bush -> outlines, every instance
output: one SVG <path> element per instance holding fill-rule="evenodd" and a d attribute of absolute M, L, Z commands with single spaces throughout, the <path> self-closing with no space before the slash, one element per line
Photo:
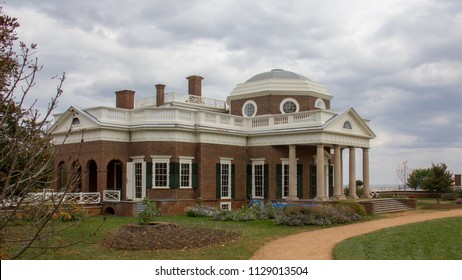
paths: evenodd
<path fill-rule="evenodd" d="M 441 194 L 441 199 L 447 201 L 453 201 L 460 197 L 460 194 L 457 192 L 453 192 L 451 193 L 445 193 Z"/>
<path fill-rule="evenodd" d="M 340 205 L 344 205 L 351 208 L 354 212 L 364 217 L 365 216 L 367 215 L 367 211 L 366 211 L 365 207 L 358 202 L 354 201 L 341 201 L 337 204 Z"/>
<path fill-rule="evenodd" d="M 220 211 L 217 207 L 205 206 L 199 205 L 197 205 L 193 207 L 188 206 L 185 208 L 185 212 L 187 216 L 192 217 L 213 217 L 219 213 Z"/>
<path fill-rule="evenodd" d="M 160 216 L 160 211 L 157 207 L 156 204 L 151 201 L 146 197 L 142 200 L 142 204 L 145 206 L 144 210 L 137 215 L 138 221 L 139 224 L 143 225 L 147 225 L 151 222 L 154 221 L 156 216 Z"/>
<path fill-rule="evenodd" d="M 321 205 L 313 207 L 289 207 L 276 216 L 276 224 L 294 226 L 317 225 L 329 225 L 355 222 L 359 220 L 363 217 L 357 213 L 355 209 L 348 205 L 333 205 Z"/>
<path fill-rule="evenodd" d="M 459 198 L 455 200 L 455 203 L 458 204 L 462 204 L 462 198 Z"/>
<path fill-rule="evenodd" d="M 271 203 L 265 205 L 260 203 L 256 204 L 252 204 L 251 206 L 243 206 L 239 209 L 234 211 L 226 210 L 221 210 L 215 207 L 197 205 L 194 207 L 189 206 L 185 208 L 185 212 L 187 216 L 192 217 L 212 217 L 216 220 L 223 221 L 250 221 L 257 220 L 274 219 L 278 210 L 273 207 Z"/>

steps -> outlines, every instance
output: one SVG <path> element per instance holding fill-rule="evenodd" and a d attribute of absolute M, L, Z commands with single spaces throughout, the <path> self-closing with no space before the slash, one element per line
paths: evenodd
<path fill-rule="evenodd" d="M 383 213 L 398 212 L 403 211 L 414 210 L 413 208 L 395 199 L 376 199 L 378 200 L 374 200 L 374 214 Z"/>

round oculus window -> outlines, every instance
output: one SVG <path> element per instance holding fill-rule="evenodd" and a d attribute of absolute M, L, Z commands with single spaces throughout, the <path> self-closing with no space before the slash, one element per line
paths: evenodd
<path fill-rule="evenodd" d="M 256 108 L 256 103 L 252 101 L 248 101 L 244 104 L 243 109 L 243 116 L 248 117 L 252 117 L 256 115 L 257 107 Z"/>
<path fill-rule="evenodd" d="M 299 106 L 297 101 L 293 99 L 286 99 L 281 102 L 280 111 L 285 114 L 291 113 L 295 113 L 299 111 Z"/>

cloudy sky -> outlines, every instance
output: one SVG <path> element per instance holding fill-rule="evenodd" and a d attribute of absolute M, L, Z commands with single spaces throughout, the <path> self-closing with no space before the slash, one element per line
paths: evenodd
<path fill-rule="evenodd" d="M 58 111 L 64 111 L 71 105 L 83 108 L 101 105 L 115 105 L 114 92 L 121 89 L 135 89 L 137 99 L 152 96 L 157 83 L 167 84 L 166 92 L 187 92 L 187 76 L 194 74 L 203 75 L 203 96 L 224 100 L 235 86 L 256 74 L 278 68 L 298 73 L 323 84 L 333 96 L 332 109 L 354 107 L 360 115 L 371 120 L 371 126 L 378 137 L 372 141 L 371 158 L 371 184 L 398 183 L 396 168 L 406 160 L 411 168 L 429 167 L 433 163 L 445 162 L 453 173 L 462 174 L 462 0 L 418 0 L 396 1 L 346 0 L 254 1 L 238 0 L 178 1 L 174 0 L 128 1 L 81 0 L 77 1 L 25 0 L 5 0 L 4 13 L 18 18 L 21 27 L 18 32 L 21 41 L 38 44 L 37 56 L 44 67 L 33 92 L 39 107 L 45 107 L 56 86 L 56 81 L 50 78 L 64 72 L 68 73 Z"/>

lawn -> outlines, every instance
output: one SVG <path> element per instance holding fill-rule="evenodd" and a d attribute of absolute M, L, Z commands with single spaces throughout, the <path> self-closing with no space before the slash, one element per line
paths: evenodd
<path fill-rule="evenodd" d="M 230 260 L 249 259 L 257 249 L 270 240 L 287 235 L 303 231 L 313 230 L 317 227 L 298 227 L 276 226 L 274 221 L 266 220 L 243 222 L 237 222 L 229 221 L 227 222 L 217 221 L 207 218 L 193 218 L 180 215 L 178 216 L 162 216 L 157 218 L 158 221 L 165 221 L 178 223 L 185 226 L 213 228 L 240 232 L 242 236 L 237 240 L 220 245 L 213 245 L 197 249 L 169 250 L 152 251 L 148 250 L 120 250 L 108 249 L 100 243 L 109 232 L 118 228 L 123 224 L 132 223 L 137 223 L 137 219 L 133 218 L 112 216 L 105 216 L 106 220 L 101 228 L 94 237 L 83 243 L 67 248 L 52 250 L 48 251 L 38 258 L 43 259 L 66 260 L 81 259 L 85 260 L 100 259 L 108 260 L 113 259 L 143 259 L 176 260 L 180 259 L 197 260 L 202 260 L 206 259 L 219 260 L 228 259 Z M 67 239 L 76 240 L 82 236 L 87 235 L 101 223 L 103 217 L 91 217 L 86 220 L 77 228 L 59 237 L 63 240 Z"/>
<path fill-rule="evenodd" d="M 347 260 L 462 260 L 462 217 L 450 218 L 440 219 L 389 228 L 368 234 L 355 237 L 346 240 L 338 244 L 334 250 L 334 259 Z"/>

